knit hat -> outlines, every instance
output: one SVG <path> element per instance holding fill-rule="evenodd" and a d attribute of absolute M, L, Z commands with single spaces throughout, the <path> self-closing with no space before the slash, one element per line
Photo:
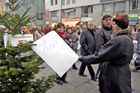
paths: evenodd
<path fill-rule="evenodd" d="M 110 17 L 112 18 L 112 16 L 108 14 L 106 14 L 102 17 L 102 21 L 103 20 L 107 18 L 111 18 Z"/>
<path fill-rule="evenodd" d="M 120 28 L 125 29 L 128 27 L 129 23 L 129 19 L 127 14 L 121 13 L 117 13 L 113 19 L 113 20 Z"/>

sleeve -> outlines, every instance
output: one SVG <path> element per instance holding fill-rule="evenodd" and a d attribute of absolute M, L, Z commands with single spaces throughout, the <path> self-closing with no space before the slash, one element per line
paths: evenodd
<path fill-rule="evenodd" d="M 103 31 L 101 29 L 100 32 L 97 34 L 96 39 L 96 50 L 97 52 L 102 48 L 104 44 L 104 40 Z"/>
<path fill-rule="evenodd" d="M 119 45 L 119 41 L 118 43 L 117 41 L 113 39 L 111 40 L 101 48 L 98 54 L 99 55 L 94 55 L 84 56 L 83 58 L 83 62 L 87 63 L 88 64 L 93 64 L 102 63 L 108 61 L 116 56 L 120 55 L 119 54 L 119 47 L 118 49 Z"/>
<path fill-rule="evenodd" d="M 80 38 L 80 44 L 83 49 L 86 50 L 88 49 L 87 42 L 86 38 L 87 40 L 86 36 L 84 32 L 82 32 Z"/>

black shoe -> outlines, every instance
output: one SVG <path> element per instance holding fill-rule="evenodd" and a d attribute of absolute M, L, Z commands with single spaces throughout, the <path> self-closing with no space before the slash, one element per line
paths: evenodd
<path fill-rule="evenodd" d="M 94 78 L 91 78 L 91 80 L 96 81 L 96 80 L 95 76 Z"/>
<path fill-rule="evenodd" d="M 82 74 L 78 74 L 83 77 L 87 77 L 87 75 Z"/>
<path fill-rule="evenodd" d="M 64 80 L 65 81 L 61 81 L 64 83 L 68 83 L 68 82 Z"/>
<path fill-rule="evenodd" d="M 60 80 L 56 82 L 57 84 L 62 85 L 63 85 L 63 81 L 60 81 Z"/>
<path fill-rule="evenodd" d="M 71 69 L 78 70 L 78 68 L 77 68 L 73 68 Z"/>

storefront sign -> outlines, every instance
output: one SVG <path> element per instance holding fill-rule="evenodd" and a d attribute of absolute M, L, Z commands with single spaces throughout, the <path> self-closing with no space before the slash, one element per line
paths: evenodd
<path fill-rule="evenodd" d="M 80 18 L 78 17 L 76 18 L 64 18 L 62 19 L 62 23 L 66 24 L 64 25 L 75 26 L 76 24 L 77 23 L 80 21 Z"/>

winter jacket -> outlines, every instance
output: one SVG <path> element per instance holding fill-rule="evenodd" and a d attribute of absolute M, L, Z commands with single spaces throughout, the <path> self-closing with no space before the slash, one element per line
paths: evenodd
<path fill-rule="evenodd" d="M 94 54 L 96 45 L 95 37 L 93 31 L 87 29 L 87 30 L 82 32 L 80 37 L 80 41 L 81 49 L 80 48 L 81 52 L 81 55 L 84 55 L 82 56 L 87 55 Z"/>
<path fill-rule="evenodd" d="M 105 74 L 99 78 L 100 88 L 101 93 L 132 93 L 131 86 L 131 74 L 129 66 L 129 62 L 131 61 L 133 54 L 133 44 L 131 36 L 127 30 L 123 31 L 122 31 L 119 33 L 103 46 L 100 50 L 98 54 L 99 55 L 91 55 L 82 57 L 83 62 L 87 63 L 88 64 L 92 64 L 108 62 L 108 66 L 107 71 L 105 71 Z M 107 69 L 103 69 L 102 71 L 103 71 Z"/>
<path fill-rule="evenodd" d="M 107 30 L 103 28 L 102 27 L 97 35 L 96 42 L 97 42 L 96 45 L 96 51 L 98 52 L 104 44 L 106 44 L 111 38 L 112 30 Z"/>

